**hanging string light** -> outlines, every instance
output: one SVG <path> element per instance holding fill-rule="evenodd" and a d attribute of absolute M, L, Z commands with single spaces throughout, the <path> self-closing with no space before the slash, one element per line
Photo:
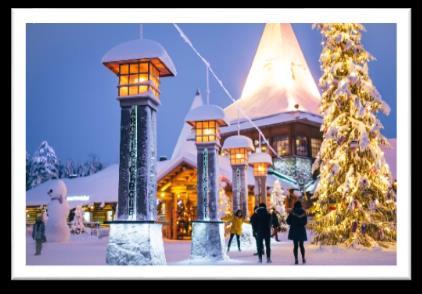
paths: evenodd
<path fill-rule="evenodd" d="M 194 46 L 190 40 L 183 31 L 177 24 L 173 23 L 173 25 L 178 32 L 180 36 L 190 47 L 194 52 L 202 61 L 206 66 L 208 70 L 213 76 L 219 85 L 226 94 L 229 99 L 233 102 L 237 102 L 236 101 L 220 79 L 214 71 L 210 64 L 199 52 Z M 236 105 L 237 109 L 248 121 L 258 132 L 262 137 L 264 141 L 276 158 L 281 159 L 281 157 L 277 153 L 272 147 L 269 142 L 264 135 L 261 130 L 243 110 L 239 105 Z"/>

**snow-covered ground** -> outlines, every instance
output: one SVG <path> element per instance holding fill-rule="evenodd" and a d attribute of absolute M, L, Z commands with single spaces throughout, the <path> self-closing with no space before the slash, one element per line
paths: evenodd
<path fill-rule="evenodd" d="M 27 265 L 105 265 L 106 248 L 108 237 L 99 238 L 86 234 L 81 235 L 72 235 L 69 243 L 44 243 L 42 255 L 38 256 L 34 256 L 35 244 L 29 235 L 27 236 L 26 253 L 26 257 Z M 396 265 L 396 249 L 383 249 L 379 248 L 365 249 L 342 248 L 331 246 L 326 246 L 320 247 L 305 242 L 307 265 Z M 189 263 L 188 258 L 189 260 L 191 241 L 165 240 L 165 252 L 168 265 L 185 265 Z M 291 241 L 287 241 L 287 233 L 280 234 L 281 242 L 272 241 L 272 265 L 293 265 L 294 258 L 293 257 Z M 257 257 L 252 255 L 254 252 L 250 250 L 237 251 L 237 246 L 234 239 L 231 250 L 229 254 L 230 259 L 220 264 L 241 265 L 257 265 Z M 267 265 L 264 258 L 263 265 Z"/>

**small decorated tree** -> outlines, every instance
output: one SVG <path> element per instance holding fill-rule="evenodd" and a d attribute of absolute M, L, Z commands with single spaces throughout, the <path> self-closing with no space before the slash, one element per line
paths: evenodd
<path fill-rule="evenodd" d="M 273 184 L 273 186 L 270 197 L 271 197 L 271 206 L 274 207 L 279 217 L 279 220 L 282 231 L 286 231 L 287 230 L 287 226 L 286 222 L 287 214 L 285 208 L 285 201 L 287 196 L 284 191 L 279 180 L 275 180 Z"/>
<path fill-rule="evenodd" d="M 83 210 L 81 206 L 79 205 L 75 208 L 74 217 L 72 223 L 72 227 L 71 229 L 73 233 L 79 234 L 84 232 L 85 230 L 83 215 Z"/>

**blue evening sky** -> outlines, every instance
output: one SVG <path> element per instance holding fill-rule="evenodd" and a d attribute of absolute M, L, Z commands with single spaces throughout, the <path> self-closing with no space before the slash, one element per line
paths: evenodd
<path fill-rule="evenodd" d="M 37 149 L 42 140 L 47 140 L 54 148 L 59 158 L 63 160 L 72 159 L 79 162 L 86 160 L 91 153 L 98 155 L 107 165 L 118 162 L 120 110 L 116 97 L 117 78 L 101 64 L 102 57 L 112 47 L 123 42 L 139 37 L 139 24 L 27 24 L 27 52 L 26 141 L 27 151 L 31 154 Z M 173 60 L 178 72 L 176 77 L 163 78 L 161 85 L 161 105 L 158 112 L 158 146 L 159 156 L 170 156 L 197 88 L 205 95 L 205 68 L 203 64 L 178 34 L 171 24 L 145 24 L 143 31 L 144 38 L 153 39 L 164 45 Z M 239 97 L 265 24 L 180 24 L 182 28 L 196 47 L 211 64 L 234 97 Z M 384 99 L 392 108 L 389 116 L 379 115 L 385 128 L 383 134 L 389 138 L 396 138 L 396 24 L 365 24 L 367 32 L 363 33 L 363 43 L 366 49 L 377 58 L 369 64 L 371 78 Z M 294 30 L 315 80 L 318 81 L 320 73 L 319 60 L 321 49 L 321 36 L 318 30 L 312 30 L 311 24 L 293 24 Z M 229 99 L 212 78 L 210 102 L 224 107 L 231 103 Z"/>

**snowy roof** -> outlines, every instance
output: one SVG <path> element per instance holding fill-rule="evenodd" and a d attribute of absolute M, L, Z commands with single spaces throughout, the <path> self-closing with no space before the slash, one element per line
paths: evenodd
<path fill-rule="evenodd" d="M 252 118 L 260 117 L 282 112 L 294 110 L 297 103 L 299 109 L 313 113 L 320 114 L 319 109 L 321 97 L 293 30 L 290 24 L 277 24 L 273 23 L 266 25 L 260 41 L 250 70 L 240 98 L 237 101 L 226 107 L 225 111 L 230 121 L 237 119 L 237 107 L 240 106 L 247 115 Z"/>
<path fill-rule="evenodd" d="M 118 164 L 114 164 L 90 176 L 71 179 L 62 179 L 66 185 L 67 189 L 68 202 L 70 209 L 80 205 L 84 205 L 96 202 L 98 203 L 113 202 L 117 202 L 118 198 L 118 190 L 119 168 Z M 185 152 L 176 157 L 166 161 L 157 161 L 157 181 L 162 178 L 181 163 L 187 163 L 196 169 L 197 163 L 196 153 Z M 50 189 L 56 185 L 58 180 L 50 180 L 39 185 L 31 189 L 26 192 L 26 206 L 32 206 L 47 205 L 50 199 L 47 193 Z M 218 156 L 219 168 L 219 175 L 223 177 L 231 183 L 232 177 L 232 170 L 229 158 L 224 156 Z M 276 178 L 281 182 L 283 187 L 287 189 L 298 187 L 287 180 L 282 179 L 270 174 L 267 177 L 267 186 L 271 188 Z M 254 186 L 255 182 L 253 174 L 253 170 L 250 166 L 247 170 L 246 182 L 248 186 Z M 90 196 L 86 199 L 74 200 L 70 201 L 69 198 L 77 198 L 74 196 Z"/>
<path fill-rule="evenodd" d="M 254 150 L 254 147 L 251 139 L 248 137 L 241 135 L 234 135 L 236 136 L 231 136 L 225 139 L 224 143 L 222 148 L 225 149 L 244 148 L 246 148 L 250 150 Z"/>
<path fill-rule="evenodd" d="M 287 111 L 289 112 L 284 112 L 271 115 L 263 117 L 252 119 L 253 121 L 258 127 L 274 125 L 291 122 L 292 121 L 301 121 L 313 123 L 318 124 L 322 124 L 323 120 L 321 116 L 316 114 L 311 113 L 302 111 Z M 231 125 L 221 128 L 221 133 L 226 133 L 235 132 L 237 129 L 237 123 L 231 121 Z M 251 123 L 247 120 L 240 120 L 239 125 L 241 130 L 253 129 L 254 128 Z"/>
<path fill-rule="evenodd" d="M 272 165 L 272 159 L 270 155 L 268 153 L 264 152 L 254 152 L 256 153 L 252 153 L 249 157 L 249 162 L 250 164 L 259 163 L 266 163 L 270 165 Z"/>
<path fill-rule="evenodd" d="M 216 105 L 209 104 L 205 104 L 195 108 L 190 111 L 187 115 L 185 119 L 185 121 L 191 124 L 192 122 L 199 121 L 204 121 L 215 120 L 219 122 L 221 126 L 227 125 L 227 122 L 225 114 L 223 109 L 220 107 Z"/>
<path fill-rule="evenodd" d="M 115 72 L 115 70 L 111 64 L 121 63 L 129 61 L 133 61 L 145 59 L 157 59 L 160 61 L 157 65 L 160 72 L 160 76 L 175 76 L 177 72 L 172 60 L 162 45 L 155 41 L 147 39 L 138 39 L 130 41 L 118 45 L 109 50 L 104 56 L 101 62 L 106 65 Z"/>

